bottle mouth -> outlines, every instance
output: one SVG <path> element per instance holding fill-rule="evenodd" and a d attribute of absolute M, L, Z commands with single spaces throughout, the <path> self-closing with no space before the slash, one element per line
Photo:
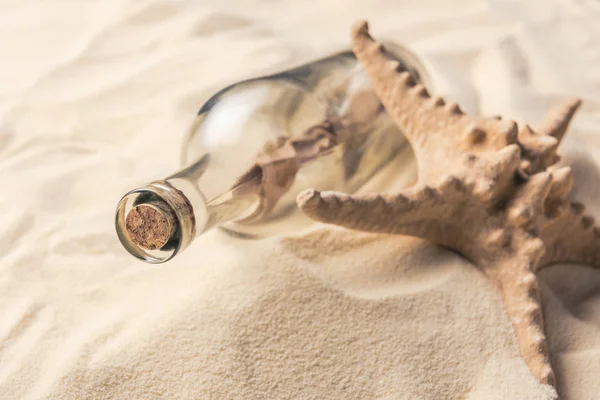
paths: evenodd
<path fill-rule="evenodd" d="M 195 220 L 192 206 L 183 193 L 165 181 L 158 181 L 129 192 L 121 199 L 117 207 L 115 218 L 116 229 L 119 240 L 125 249 L 133 256 L 148 263 L 157 264 L 166 262 L 188 246 L 194 237 Z"/>

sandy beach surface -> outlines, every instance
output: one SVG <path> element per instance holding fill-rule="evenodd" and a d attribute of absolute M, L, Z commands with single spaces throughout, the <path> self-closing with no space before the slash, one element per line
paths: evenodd
<path fill-rule="evenodd" d="M 391 38 L 407 45 L 425 59 L 434 77 L 437 92 L 459 102 L 468 113 L 499 114 L 535 124 L 549 107 L 570 96 L 580 96 L 584 102 L 562 147 L 562 155 L 573 164 L 576 182 L 573 197 L 590 205 L 590 213 L 600 216 L 600 4 L 597 0 L 480 1 L 230 0 L 226 1 L 18 0 L 0 2 L 0 263 L 0 399 L 357 399 L 522 399 L 549 400 L 557 395 L 550 387 L 538 384 L 520 357 L 512 329 L 495 289 L 468 261 L 446 250 L 409 237 L 364 234 L 319 225 L 290 236 L 248 242 L 214 231 L 196 240 L 190 248 L 167 264 L 153 266 L 139 262 L 123 250 L 113 229 L 114 208 L 124 192 L 177 170 L 183 135 L 200 105 L 217 90 L 240 79 L 302 63 L 348 46 L 350 27 L 357 18 L 369 19 L 374 36 Z M 560 265 L 541 272 L 541 288 L 549 342 L 562 400 L 600 400 L 600 271 L 577 265 Z M 396 182 L 399 187 L 414 178 L 415 168 L 408 158 L 398 160 Z"/>

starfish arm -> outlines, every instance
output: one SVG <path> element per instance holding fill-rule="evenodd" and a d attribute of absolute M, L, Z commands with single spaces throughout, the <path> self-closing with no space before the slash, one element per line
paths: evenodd
<path fill-rule="evenodd" d="M 571 168 L 567 167 L 553 168 L 549 169 L 551 176 L 551 185 L 543 206 L 543 212 L 539 212 L 539 235 L 546 245 L 547 251 L 539 265 L 539 269 L 556 263 L 565 262 L 585 264 L 600 268 L 600 227 L 595 226 L 594 218 L 585 214 L 585 208 L 583 204 L 569 201 L 568 196 L 573 186 L 573 178 Z"/>
<path fill-rule="evenodd" d="M 353 51 L 370 80 L 371 86 L 388 113 L 411 145 L 419 165 L 419 182 L 435 183 L 447 173 L 459 174 L 463 167 L 460 157 L 464 151 L 471 151 L 475 153 L 485 153 L 497 151 L 509 145 L 516 143 L 518 130 L 515 122 L 465 115 L 456 103 L 450 103 L 439 97 L 431 97 L 423 84 L 417 83 L 403 65 L 386 52 L 385 47 L 370 36 L 367 23 L 363 21 L 356 23 L 352 33 Z M 443 159 L 444 163 L 431 163 L 431 159 Z"/>
<path fill-rule="evenodd" d="M 297 200 L 299 208 L 312 219 L 324 223 L 332 224 L 355 230 L 371 232 L 411 235 L 438 242 L 438 218 L 448 212 L 448 205 L 441 199 L 442 193 L 427 186 L 418 186 L 408 189 L 405 193 L 390 195 L 370 195 L 354 196 L 333 192 L 321 192 L 311 189 L 300 194 Z M 453 184 L 460 185 L 458 181 Z"/>
<path fill-rule="evenodd" d="M 353 51 L 369 77 L 372 87 L 384 106 L 407 137 L 411 143 L 420 140 L 417 136 L 424 132 L 431 134 L 451 125 L 461 122 L 465 131 L 470 121 L 468 117 L 463 114 L 456 103 L 448 104 L 441 98 L 431 98 L 423 84 L 418 84 L 400 62 L 387 53 L 383 45 L 372 38 L 368 31 L 368 25 L 366 21 L 359 21 L 354 25 L 352 33 Z"/>
<path fill-rule="evenodd" d="M 529 369 L 540 382 L 555 386 L 554 374 L 550 363 L 549 352 L 544 331 L 542 312 L 540 303 L 537 277 L 531 270 L 531 262 L 530 257 L 519 256 L 504 260 L 491 268 L 495 272 L 489 275 L 500 292 L 506 312 L 512 324 L 521 355 Z"/>
<path fill-rule="evenodd" d="M 557 148 L 565 133 L 574 115 L 581 103 L 581 99 L 573 98 L 555 107 L 547 113 L 535 131 L 527 124 L 521 126 L 518 132 L 518 139 L 523 149 L 523 154 L 526 161 L 521 168 L 528 174 L 533 174 L 542 171 L 558 162 L 560 157 L 557 153 Z"/>
<path fill-rule="evenodd" d="M 554 264 L 562 262 L 583 264 L 592 266 L 596 268 L 600 268 L 600 228 L 595 226 L 593 217 L 584 214 L 584 206 L 579 203 L 566 203 L 559 212 L 559 215 L 547 219 L 540 232 L 540 236 L 547 245 L 548 252 L 544 257 L 540 267 L 541 268 Z"/>
<path fill-rule="evenodd" d="M 574 115 L 581 104 L 581 99 L 577 98 L 572 98 L 550 110 L 545 116 L 539 125 L 536 130 L 541 135 L 546 135 L 554 137 L 560 142 L 562 139 Z"/>

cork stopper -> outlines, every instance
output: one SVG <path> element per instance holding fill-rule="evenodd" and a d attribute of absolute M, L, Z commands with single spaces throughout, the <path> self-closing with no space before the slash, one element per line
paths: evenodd
<path fill-rule="evenodd" d="M 132 242 L 144 249 L 149 250 L 153 250 L 160 249 L 169 241 L 174 224 L 173 218 L 169 212 L 155 205 L 149 204 L 142 204 L 132 208 L 126 218 L 126 230 Z"/>

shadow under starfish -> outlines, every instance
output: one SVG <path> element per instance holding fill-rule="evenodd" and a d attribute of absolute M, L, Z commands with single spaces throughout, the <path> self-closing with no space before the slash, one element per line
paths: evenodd
<path fill-rule="evenodd" d="M 584 207 L 567 199 L 574 183 L 570 167 L 557 167 L 558 160 L 557 147 L 580 103 L 580 99 L 573 99 L 549 112 L 537 129 L 506 120 L 465 115 L 455 103 L 447 104 L 442 98 L 430 96 L 424 86 L 416 83 L 397 61 L 387 55 L 384 47 L 369 35 L 367 22 L 361 21 L 352 29 L 353 51 L 369 76 L 374 90 L 413 148 L 419 172 L 417 185 L 397 194 L 351 196 L 339 193 L 308 190 L 298 196 L 298 206 L 309 216 L 318 221 L 364 231 L 416 236 L 457 251 L 480 268 L 498 289 L 515 332 L 521 356 L 539 382 L 556 386 L 545 336 L 536 271 L 560 261 L 600 266 L 600 230 L 594 226 L 594 219 L 583 214 Z"/>

